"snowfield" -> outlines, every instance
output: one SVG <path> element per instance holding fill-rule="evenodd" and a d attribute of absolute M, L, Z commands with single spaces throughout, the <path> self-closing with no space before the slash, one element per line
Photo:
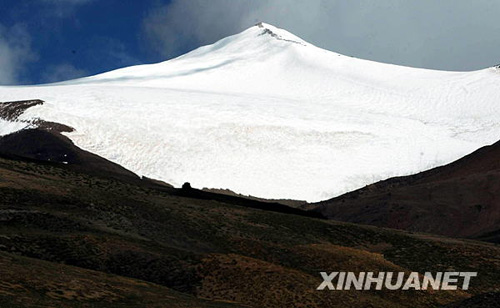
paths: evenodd
<path fill-rule="evenodd" d="M 263 24 L 166 62 L 125 68 L 94 76 L 57 84 L 36 86 L 0 87 L 0 101 L 7 101 L 39 98 L 45 101 L 44 105 L 31 108 L 21 118 L 26 120 L 36 117 L 72 126 L 77 130 L 67 135 L 79 146 L 117 163 L 141 175 L 163 180 L 177 186 L 189 180 L 193 187 L 227 188 L 240 193 L 269 198 L 285 198 L 320 201 L 389 177 L 414 173 L 453 161 L 477 149 L 500 139 L 500 70 L 493 68 L 470 72 L 447 72 L 411 68 L 373 62 L 345 56 L 318 48 L 283 30 Z M 0 121 L 0 135 L 23 128 L 25 124 Z"/>

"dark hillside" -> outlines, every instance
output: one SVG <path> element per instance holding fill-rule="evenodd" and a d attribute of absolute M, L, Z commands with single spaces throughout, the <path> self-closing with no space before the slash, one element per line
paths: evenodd
<path fill-rule="evenodd" d="M 490 146 L 484 147 L 465 157 L 450 164 L 414 175 L 393 178 L 373 184 L 330 200 L 310 205 L 317 212 L 321 213 L 331 219 L 421 232 L 425 232 L 457 237 L 464 237 L 481 239 L 496 242 L 500 242 L 500 141 Z"/>

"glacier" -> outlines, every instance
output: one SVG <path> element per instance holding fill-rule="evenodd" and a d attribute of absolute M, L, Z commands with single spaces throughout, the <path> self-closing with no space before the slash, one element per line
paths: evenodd
<path fill-rule="evenodd" d="M 319 48 L 286 31 L 267 24 L 259 24 L 244 31 L 166 62 L 123 68 L 94 76 L 53 84 L 30 86 L 0 86 L 0 102 L 40 98 L 45 104 L 30 108 L 21 117 L 22 121 L 37 118 L 65 124 L 75 128 L 74 132 L 66 134 L 75 144 L 121 165 L 140 175 L 162 180 L 177 186 L 189 181 L 193 187 L 227 188 L 239 193 L 266 198 L 317 201 L 333 197 L 389 177 L 407 175 L 448 163 L 500 139 L 500 70 L 494 67 L 470 72 L 451 72 L 405 67 L 354 58 Z M 0 121 L 0 136 L 24 128 L 23 124 Z"/>

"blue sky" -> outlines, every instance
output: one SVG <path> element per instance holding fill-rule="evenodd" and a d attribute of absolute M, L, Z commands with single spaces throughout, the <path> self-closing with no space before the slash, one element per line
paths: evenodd
<path fill-rule="evenodd" d="M 0 24 L 3 29 L 0 33 L 12 47 L 14 53 L 19 53 L 25 60 L 20 59 L 15 61 L 22 62 L 12 68 L 20 71 L 5 79 L 14 83 L 34 83 L 49 82 L 103 72 L 120 67 L 162 60 L 162 55 L 151 52 L 141 43 L 140 32 L 142 20 L 155 1 L 97 0 L 36 0 L 30 1 L 8 0 L 0 0 Z"/>
<path fill-rule="evenodd" d="M 0 0 L 0 84 L 30 84 L 51 82 L 91 75 L 130 65 L 163 61 L 247 28 L 259 21 L 264 21 L 286 29 L 308 41 L 321 47 L 348 55 L 378 61 L 418 67 L 452 70 L 469 70 L 480 69 L 500 63 L 500 23 L 498 17 L 500 1 L 488 0 L 422 0 L 416 1 L 394 0 L 308 0 L 133 0 Z"/>

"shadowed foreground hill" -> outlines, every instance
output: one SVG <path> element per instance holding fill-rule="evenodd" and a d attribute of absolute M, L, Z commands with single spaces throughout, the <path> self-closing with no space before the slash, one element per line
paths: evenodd
<path fill-rule="evenodd" d="M 256 307 L 435 307 L 459 302 L 485 293 L 494 294 L 500 289 L 500 248 L 488 243 L 464 241 L 331 221 L 301 215 L 268 211 L 255 201 L 186 189 L 178 190 L 151 181 L 114 177 L 67 163 L 36 161 L 12 156 L 0 158 L 0 240 L 0 307 Z M 315 291 L 321 282 L 320 271 L 433 271 L 478 271 L 469 291 Z"/>
<path fill-rule="evenodd" d="M 448 165 L 410 176 L 393 178 L 373 184 L 330 200 L 310 205 L 314 210 L 332 219 L 419 232 L 425 232 L 449 236 L 474 238 L 494 242 L 500 242 L 500 141 L 490 146 L 484 147 L 465 157 Z"/>
<path fill-rule="evenodd" d="M 214 302 L 198 299 L 192 296 L 180 293 L 163 286 L 135 279 L 112 275 L 86 269 L 29 258 L 1 252 L 0 257 L 0 272 L 2 273 L 0 291 L 0 307 L 66 307 L 70 308 L 79 307 L 150 307 L 195 308 L 238 307 L 238 305 L 225 304 L 221 302 Z"/>
<path fill-rule="evenodd" d="M 41 129 L 25 129 L 0 138 L 0 153 L 5 156 L 29 159 L 37 161 L 49 162 L 57 164 L 68 164 L 72 170 L 122 179 L 140 179 L 137 175 L 118 165 L 96 155 L 78 148 L 68 138 L 57 133 Z"/>

